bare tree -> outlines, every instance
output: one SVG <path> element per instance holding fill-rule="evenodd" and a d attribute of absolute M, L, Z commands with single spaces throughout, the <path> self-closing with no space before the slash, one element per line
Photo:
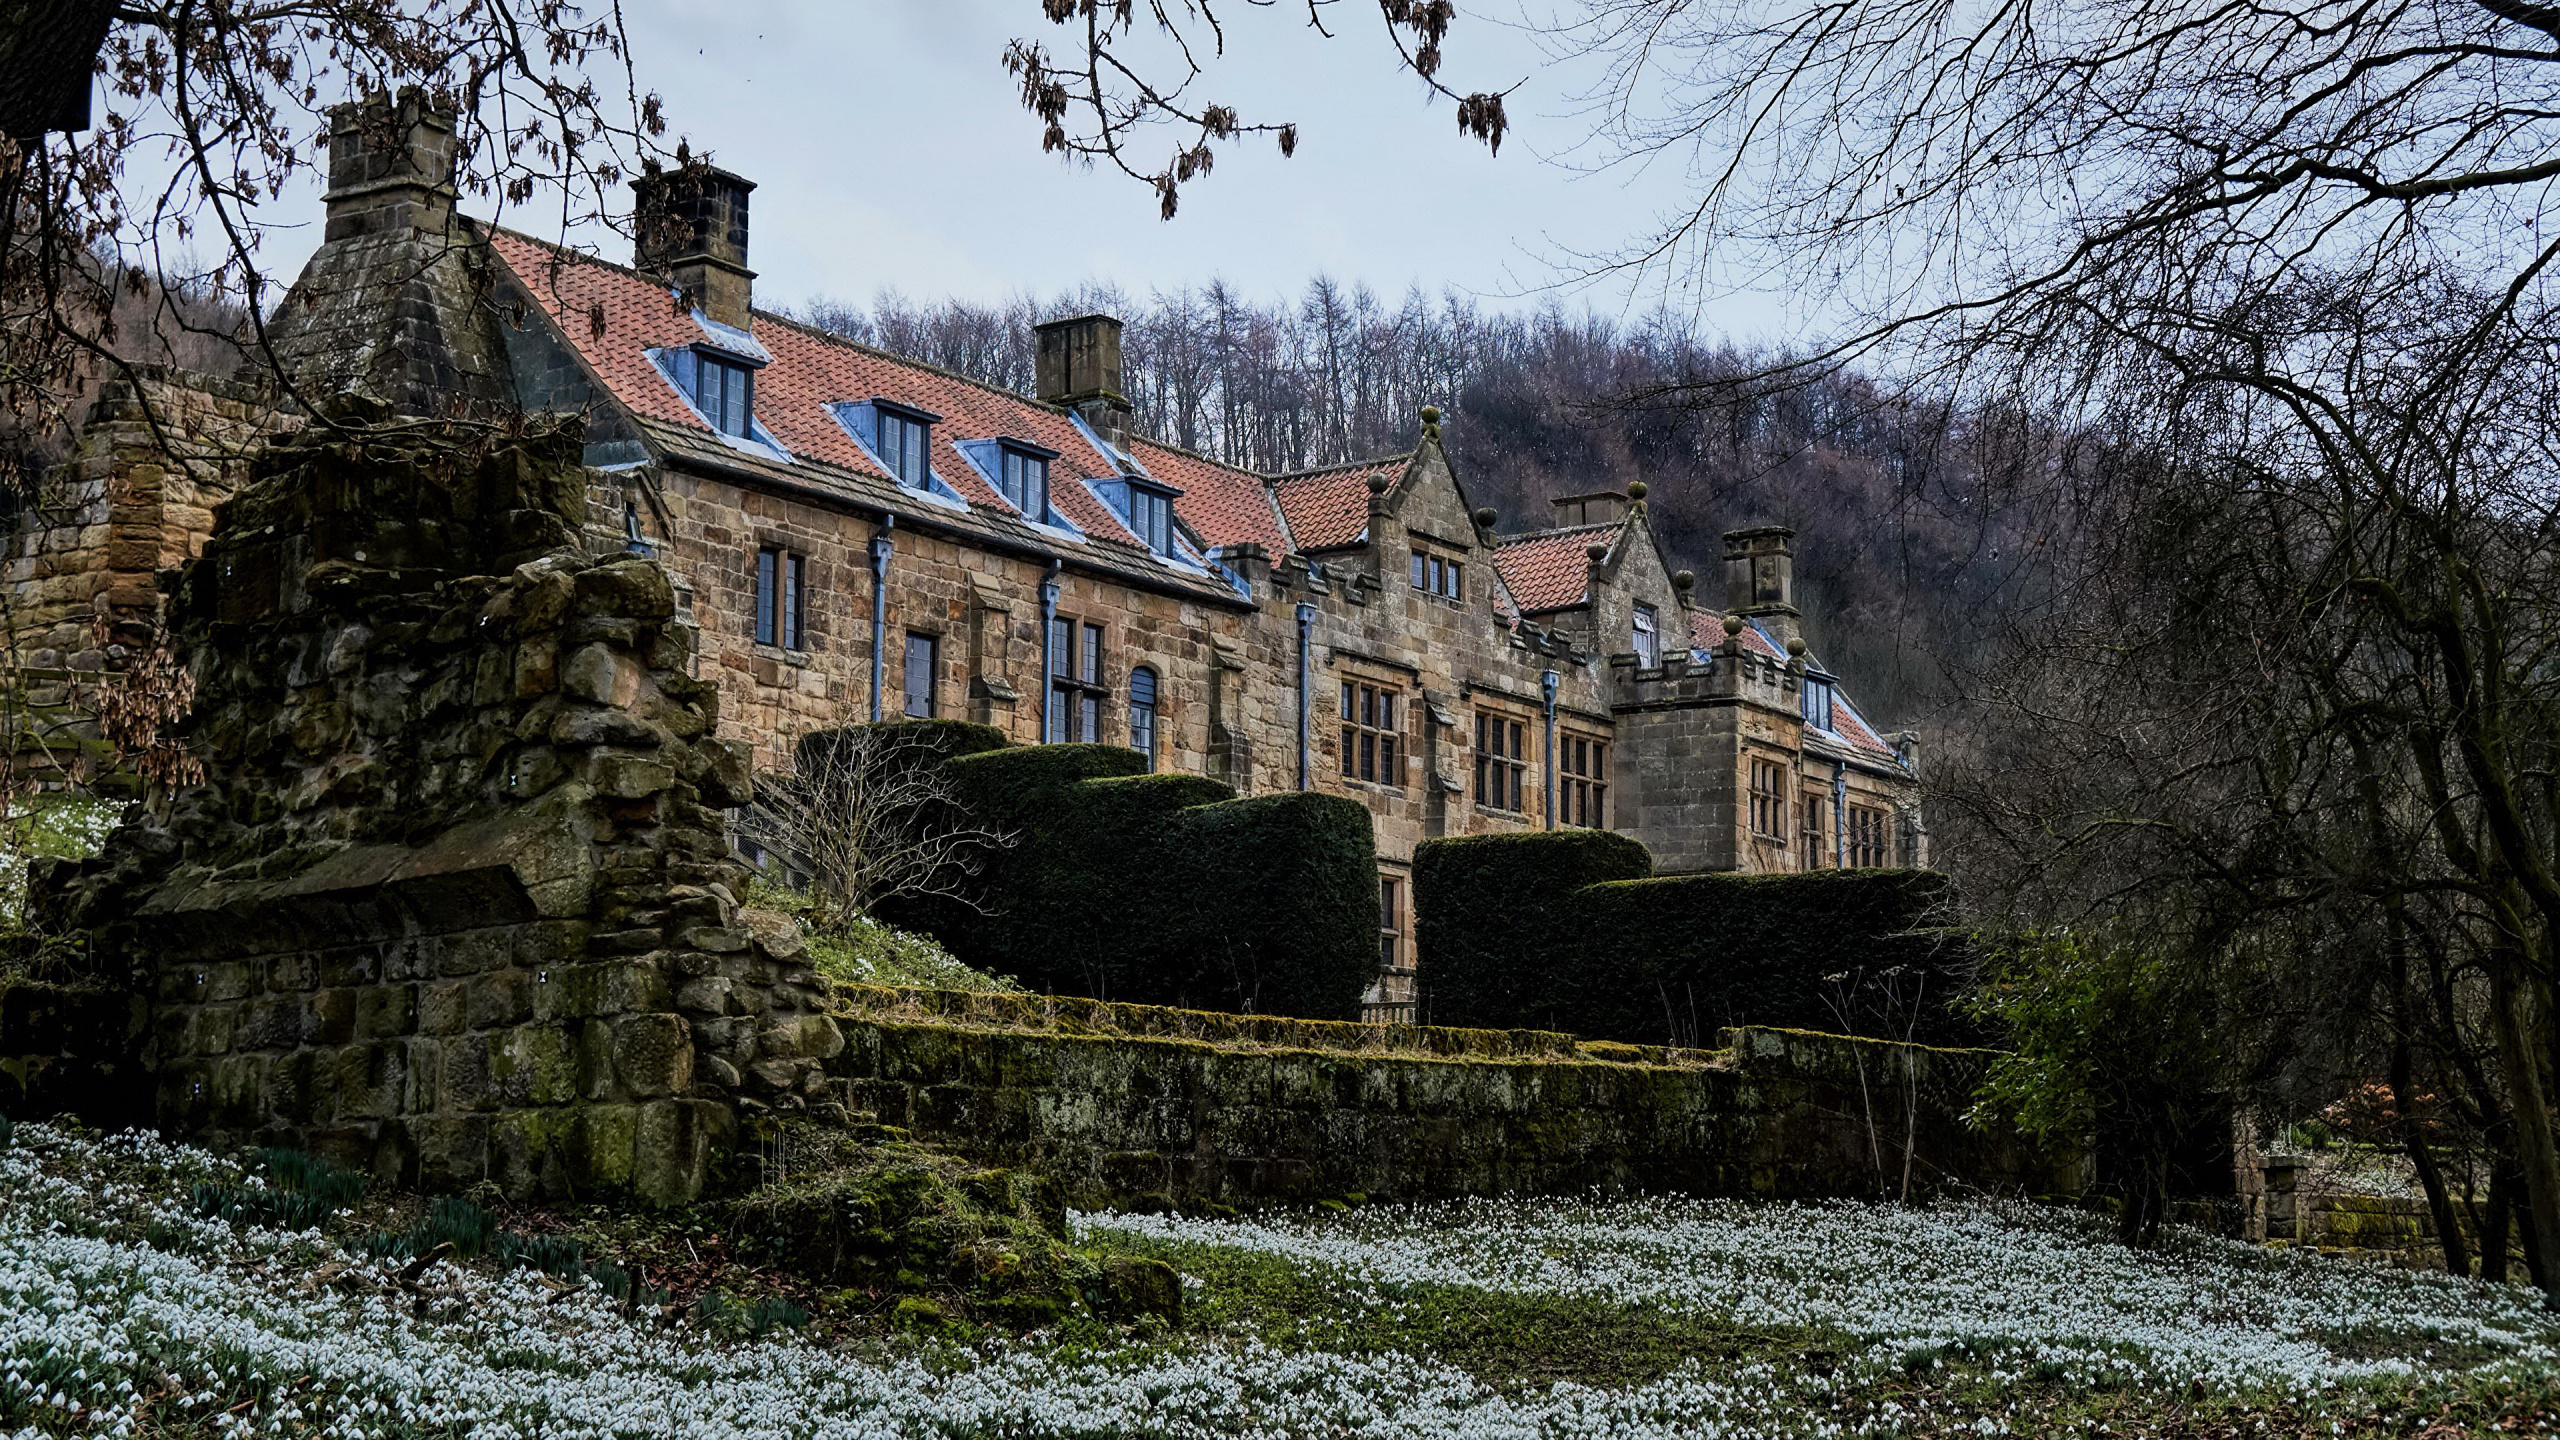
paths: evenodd
<path fill-rule="evenodd" d="M 1208 85 L 1210 66 L 1226 52 L 1229 34 L 1212 0 L 1040 0 L 1043 17 L 1063 36 L 1056 52 L 1036 38 L 1015 38 L 1004 51 L 1004 66 L 1019 80 L 1021 102 L 1042 123 L 1042 149 L 1090 164 L 1101 163 L 1154 189 L 1162 219 L 1176 216 L 1181 185 L 1212 172 L 1217 144 L 1268 135 L 1285 158 L 1296 153 L 1299 126 L 1291 120 L 1254 119 L 1198 93 Z M 1432 94 L 1455 102 L 1458 128 L 1497 152 L 1508 124 L 1502 101 L 1509 91 L 1460 94 L 1438 79 L 1445 37 L 1458 12 L 1452 0 L 1377 0 L 1379 16 L 1401 62 Z M 1337 0 L 1304 0 L 1304 24 L 1329 38 L 1326 10 Z M 1161 131 L 1174 137 L 1162 163 L 1138 157 L 1142 138 Z M 1253 8 L 1268 8 L 1272 0 L 1246 0 Z"/>
<path fill-rule="evenodd" d="M 74 56 L 72 96 L 86 97 L 91 51 L 105 105 L 92 124 L 85 103 L 22 119 L 0 144 L 0 487 L 23 494 L 51 443 L 70 428 L 87 379 L 169 351 L 222 350 L 273 381 L 286 398 L 311 407 L 276 363 L 264 329 L 275 295 L 260 263 L 275 224 L 257 208 L 315 167 L 335 102 L 414 86 L 460 113 L 458 184 L 489 210 L 561 232 L 590 219 L 613 224 L 622 180 L 660 159 L 661 105 L 633 82 L 620 8 L 549 0 L 127 0 L 93 9 L 104 38 Z M 49 10 L 83 9 L 67 0 L 45 0 Z"/>
<path fill-rule="evenodd" d="M 893 724 L 844 726 L 805 733 L 795 742 L 792 774 L 758 778 L 755 803 L 743 814 L 738 833 L 773 855 L 785 869 L 805 878 L 816 927 L 826 932 L 893 899 L 934 898 L 978 908 L 985 902 L 976 883 L 991 853 L 1013 844 L 1013 834 L 980 828 L 959 803 L 942 766 L 947 753 L 927 728 Z"/>

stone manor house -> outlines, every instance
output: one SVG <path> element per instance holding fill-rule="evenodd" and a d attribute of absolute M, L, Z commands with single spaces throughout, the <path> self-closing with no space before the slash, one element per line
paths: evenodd
<path fill-rule="evenodd" d="M 614 265 L 455 214 L 452 123 L 406 96 L 342 109 L 334 121 L 325 239 L 269 326 L 277 354 L 308 396 L 362 387 L 409 415 L 498 420 L 549 410 L 585 415 L 594 545 L 663 557 L 721 696 L 720 726 L 778 768 L 809 728 L 900 716 L 959 716 L 1029 742 L 1107 741 L 1252 793 L 1310 786 L 1358 796 L 1375 816 L 1380 882 L 1380 1019 L 1408 1011 L 1414 990 L 1408 866 L 1422 838 L 1566 826 L 1611 827 L 1643 841 L 1663 872 L 1921 865 L 1926 858 L 1911 740 L 1878 736 L 1800 638 L 1787 529 L 1728 533 L 1718 609 L 1658 549 L 1641 486 L 1561 497 L 1526 531 L 1471 503 L 1426 408 L 1413 451 L 1291 475 L 1258 475 L 1133 433 L 1117 319 L 1091 314 L 1038 326 L 1036 395 L 1001 391 L 753 308 L 748 181 L 726 173 L 640 184 L 635 263 Z M 127 389 L 110 391 L 52 501 L 21 526 L 10 574 L 30 674 L 72 674 L 102 663 L 92 617 L 153 605 L 155 573 L 195 552 L 238 466 L 238 447 L 278 420 L 253 392 L 172 375 L 149 383 L 157 429 Z"/>

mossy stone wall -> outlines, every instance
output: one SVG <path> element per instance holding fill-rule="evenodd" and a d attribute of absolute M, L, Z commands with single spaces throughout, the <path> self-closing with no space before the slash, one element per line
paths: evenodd
<path fill-rule="evenodd" d="M 1583 1042 L 1540 1032 L 1475 1032 L 1294 1021 L 1261 1036 L 1225 1017 L 1151 1007 L 1091 1005 L 1046 1012 L 1040 996 L 943 998 L 914 992 L 854 992 L 836 1017 L 847 1043 L 826 1065 L 852 1105 L 989 1164 L 1040 1168 L 1080 1204 L 1154 1195 L 1237 1204 L 1358 1194 L 1403 1198 L 1606 1190 L 1782 1197 L 1902 1195 L 1927 1194 L 1951 1185 L 2043 1193 L 2077 1189 L 2077 1164 L 1961 1120 L 1986 1055 L 1798 1032 L 1744 1029 L 1712 1053 Z"/>

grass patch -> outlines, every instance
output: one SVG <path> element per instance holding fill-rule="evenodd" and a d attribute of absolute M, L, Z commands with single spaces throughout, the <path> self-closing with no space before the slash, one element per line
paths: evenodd
<path fill-rule="evenodd" d="M 904 930 L 856 913 L 819 922 L 816 907 L 808 895 L 760 877 L 752 882 L 746 902 L 750 907 L 786 915 L 801 923 L 813 967 L 823 976 L 838 983 L 994 993 L 1020 993 L 1022 988 L 1014 979 L 978 970 L 958 960 L 930 935 Z"/>
<path fill-rule="evenodd" d="M 1195 1282 L 1186 1329 L 1205 1335 L 1253 1337 L 1278 1349 L 1428 1355 L 1508 1394 L 1566 1382 L 1605 1388 L 1651 1383 L 1693 1361 L 1714 1367 L 1765 1361 L 1828 1375 L 1844 1361 L 1839 1338 L 1812 1331 L 1757 1331 L 1697 1315 L 1618 1305 L 1585 1297 L 1496 1293 L 1462 1286 L 1418 1285 L 1386 1290 L 1341 1283 L 1277 1258 L 1210 1246 L 1117 1241 L 1114 1248 L 1167 1262 Z"/>

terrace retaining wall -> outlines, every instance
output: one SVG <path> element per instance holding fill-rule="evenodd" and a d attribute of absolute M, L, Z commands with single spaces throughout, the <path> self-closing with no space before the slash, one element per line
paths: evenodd
<path fill-rule="evenodd" d="M 837 993 L 846 1047 L 826 1062 L 850 1105 L 991 1164 L 1038 1167 L 1087 1204 L 1149 1196 L 1233 1203 L 1359 1195 L 1407 1198 L 1598 1189 L 1780 1197 L 1925 1195 L 1956 1187 L 2042 1194 L 2077 1192 L 2083 1181 L 2078 1157 L 2045 1154 L 2008 1133 L 1972 1129 L 1961 1119 L 1989 1052 L 1936 1049 L 1785 1030 L 1728 1030 L 1723 1050 L 1693 1051 L 1584 1042 L 1556 1034 L 1286 1021 L 1084 1001 L 847 988 Z"/>

